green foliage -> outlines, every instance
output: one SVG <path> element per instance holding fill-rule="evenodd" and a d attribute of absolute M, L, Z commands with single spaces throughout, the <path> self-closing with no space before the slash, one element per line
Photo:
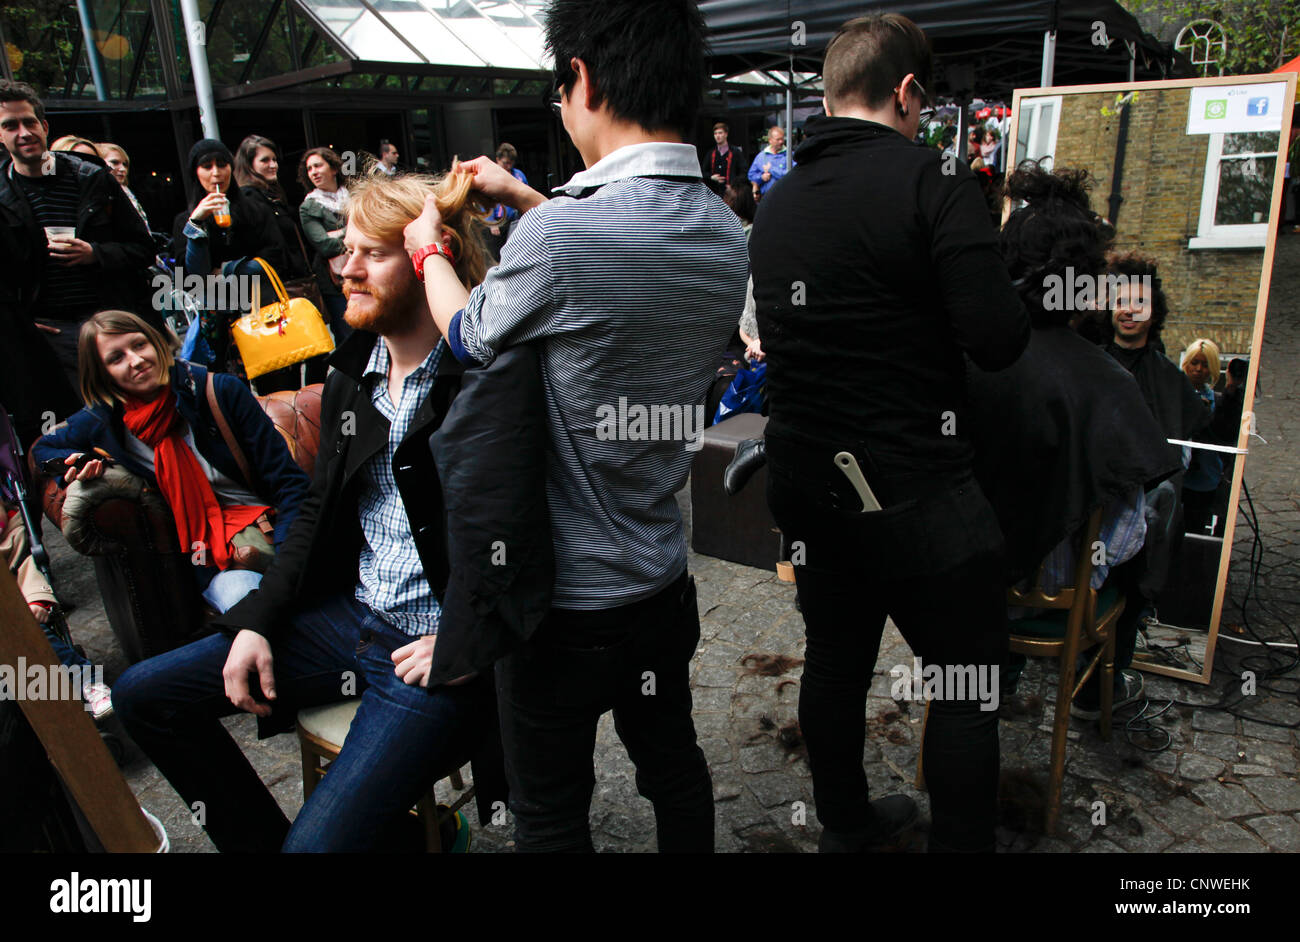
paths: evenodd
<path fill-rule="evenodd" d="M 1157 13 L 1163 26 L 1172 27 L 1173 34 L 1193 20 L 1212 19 L 1224 28 L 1227 50 L 1222 63 L 1224 75 L 1270 73 L 1300 54 L 1300 5 L 1293 0 L 1162 0 L 1124 0 L 1124 5 L 1135 14 Z"/>
<path fill-rule="evenodd" d="M 21 65 L 11 61 L 15 79 L 31 84 L 40 95 L 61 94 L 66 84 L 68 71 L 76 67 L 72 57 L 79 29 L 74 6 L 64 0 L 18 0 L 0 5 L 5 42 L 17 49 L 21 57 Z"/>

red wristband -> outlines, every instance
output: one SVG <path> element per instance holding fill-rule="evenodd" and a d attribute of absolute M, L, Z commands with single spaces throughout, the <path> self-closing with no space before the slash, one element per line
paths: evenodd
<path fill-rule="evenodd" d="M 435 243 L 423 247 L 411 254 L 411 259 L 414 266 L 417 279 L 422 282 L 424 281 L 424 262 L 430 256 L 435 254 L 444 256 L 450 264 L 455 265 L 454 257 L 449 249 L 440 243 Z"/>

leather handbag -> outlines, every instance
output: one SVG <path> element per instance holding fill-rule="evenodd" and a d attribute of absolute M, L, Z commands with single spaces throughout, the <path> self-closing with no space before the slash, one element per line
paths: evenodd
<path fill-rule="evenodd" d="M 312 357 L 334 351 L 334 342 L 317 305 L 305 297 L 291 297 L 274 269 L 261 258 L 255 258 L 275 291 L 276 299 L 258 310 L 236 320 L 231 329 L 248 377 L 252 379 L 275 370 L 298 364 Z"/>

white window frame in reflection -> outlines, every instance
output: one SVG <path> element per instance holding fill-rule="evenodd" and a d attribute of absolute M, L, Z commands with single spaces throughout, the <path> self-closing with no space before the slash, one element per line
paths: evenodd
<path fill-rule="evenodd" d="M 1266 248 L 1270 223 L 1267 218 L 1259 223 L 1221 225 L 1215 223 L 1225 132 L 1209 134 L 1208 149 L 1206 161 L 1197 235 L 1189 240 L 1188 249 L 1217 249 Z M 1251 156 L 1284 159 L 1275 151 L 1264 153 L 1230 155 L 1230 159 L 1245 159 Z M 1273 209 L 1270 199 L 1270 214 Z"/>
<path fill-rule="evenodd" d="M 1023 153 L 1017 141 L 1017 161 L 1047 159 L 1042 162 L 1043 168 L 1049 171 L 1053 168 L 1063 101 L 1062 96 L 1057 95 L 1021 99 L 1020 105 L 1021 111 L 1017 133 L 1019 138 L 1019 128 L 1027 128 Z M 1035 142 L 1041 137 L 1042 109 L 1048 105 L 1052 105 L 1051 110 L 1050 126 L 1047 130 L 1046 148 L 1037 148 Z"/>

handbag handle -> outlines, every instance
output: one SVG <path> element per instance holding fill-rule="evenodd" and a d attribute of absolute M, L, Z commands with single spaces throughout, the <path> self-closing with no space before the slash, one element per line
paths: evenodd
<path fill-rule="evenodd" d="M 274 291 L 277 297 L 277 302 L 282 310 L 287 307 L 290 299 L 284 286 L 278 275 L 272 266 L 260 257 L 254 257 L 253 261 L 257 263 L 263 270 L 271 282 Z"/>

